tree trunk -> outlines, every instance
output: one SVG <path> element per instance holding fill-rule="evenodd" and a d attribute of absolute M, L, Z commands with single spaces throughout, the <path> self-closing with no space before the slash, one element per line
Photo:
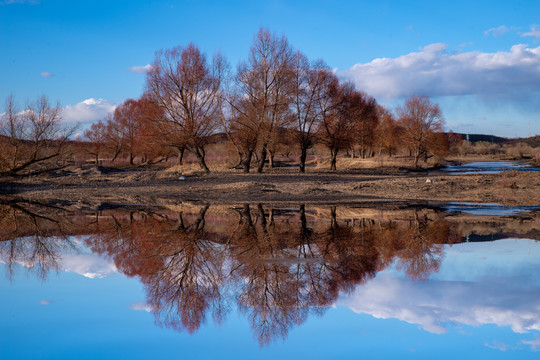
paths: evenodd
<path fill-rule="evenodd" d="M 118 156 L 119 156 L 121 149 L 115 149 L 113 157 L 111 161 L 111 163 L 114 163 Z"/>
<path fill-rule="evenodd" d="M 251 216 L 250 209 L 250 205 L 248 204 L 244 204 L 243 210 L 242 213 L 242 218 L 244 218 L 249 228 L 252 228 L 253 226 L 253 222 Z"/>
<path fill-rule="evenodd" d="M 238 161 L 235 166 L 232 167 L 235 168 L 242 166 L 243 162 L 244 162 L 244 158 L 242 152 L 240 151 L 238 151 Z"/>
<path fill-rule="evenodd" d="M 337 220 L 337 215 L 336 206 L 331 206 L 330 210 L 331 212 L 331 229 L 336 229 L 338 225 Z"/>
<path fill-rule="evenodd" d="M 305 171 L 305 164 L 307 156 L 307 148 L 303 146 L 302 145 L 299 165 L 300 172 L 304 173 Z"/>
<path fill-rule="evenodd" d="M 275 153 L 274 151 L 270 151 L 269 154 L 270 154 L 269 158 L 270 160 L 270 166 L 271 168 L 275 168 L 275 163 L 274 161 Z"/>
<path fill-rule="evenodd" d="M 331 161 L 330 170 L 335 171 L 337 170 L 336 163 L 337 165 L 337 158 L 338 150 L 336 149 L 331 149 Z"/>
<path fill-rule="evenodd" d="M 267 152 L 266 145 L 263 145 L 260 156 L 259 161 L 257 172 L 260 173 L 264 172 L 263 171 L 267 156 Z"/>
<path fill-rule="evenodd" d="M 416 151 L 414 155 L 414 167 L 417 168 L 418 168 L 418 163 L 420 155 L 420 152 L 418 151 Z"/>
<path fill-rule="evenodd" d="M 197 147 L 194 152 L 197 159 L 202 170 L 203 170 L 207 173 L 210 173 L 210 171 L 206 164 L 205 159 L 205 154 L 204 149 Z"/>
<path fill-rule="evenodd" d="M 176 149 L 178 150 L 177 162 L 177 165 L 183 165 L 183 160 L 185 148 L 184 147 L 180 147 Z"/>
<path fill-rule="evenodd" d="M 253 154 L 253 150 L 248 150 L 246 157 L 243 161 L 243 172 L 245 173 L 249 173 L 250 171 L 251 161 Z"/>
<path fill-rule="evenodd" d="M 266 232 L 267 228 L 267 223 L 265 214 L 264 209 L 261 203 L 260 202 L 257 206 L 259 212 L 259 216 L 261 220 L 261 226 L 264 232 Z"/>

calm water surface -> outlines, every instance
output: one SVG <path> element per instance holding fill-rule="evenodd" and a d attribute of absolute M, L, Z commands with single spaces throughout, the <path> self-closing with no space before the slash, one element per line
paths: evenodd
<path fill-rule="evenodd" d="M 531 165 L 522 163 L 517 161 L 488 161 L 486 162 L 473 162 L 460 165 L 454 165 L 443 168 L 443 170 L 457 175 L 478 174 L 495 174 L 499 173 L 503 171 L 540 171 L 540 168 L 532 167 Z"/>
<path fill-rule="evenodd" d="M 91 211 L 19 203 L 0 206 L 0 276 L 2 320 L 0 327 L 0 359 L 29 359 L 268 358 L 356 359 L 443 358 L 537 359 L 540 355 L 540 243 L 540 213 L 534 209 L 507 215 L 461 211 L 453 205 L 450 211 L 426 209 L 381 210 L 350 207 L 308 206 L 277 208 L 260 204 L 235 206 L 177 205 L 164 208 L 124 207 Z"/>

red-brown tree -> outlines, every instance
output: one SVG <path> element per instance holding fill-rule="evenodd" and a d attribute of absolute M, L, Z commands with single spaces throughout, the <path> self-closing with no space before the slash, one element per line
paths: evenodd
<path fill-rule="evenodd" d="M 397 108 L 397 112 L 399 117 L 399 124 L 403 130 L 403 135 L 402 139 L 414 156 L 414 166 L 418 168 L 418 162 L 421 157 L 427 158 L 432 155 L 438 143 L 435 133 L 443 131 L 444 119 L 439 106 L 431 102 L 427 96 L 411 96 L 404 105 Z"/>
<path fill-rule="evenodd" d="M 292 128 L 294 129 L 295 139 L 300 149 L 300 153 L 299 166 L 300 172 L 305 172 L 305 166 L 307 155 L 307 151 L 314 146 L 318 139 L 318 130 L 321 124 L 326 106 L 322 105 L 330 100 L 330 90 L 336 86 L 338 79 L 325 64 L 321 61 L 311 64 L 305 55 L 297 51 L 294 57 L 292 84 L 291 88 L 292 96 L 291 108 L 294 121 Z"/>
<path fill-rule="evenodd" d="M 290 67 L 293 56 L 292 50 L 285 36 L 279 37 L 264 29 L 260 29 L 254 39 L 247 62 L 242 62 L 238 68 L 236 79 L 237 92 L 231 102 L 234 108 L 232 119 L 235 123 L 234 127 L 240 133 L 244 162 L 244 172 L 249 172 L 253 153 L 258 145 L 260 149 L 258 172 L 262 172 L 266 161 L 268 150 L 268 143 L 273 132 L 278 128 L 286 125 L 288 118 L 288 111 L 290 100 L 290 94 L 289 90 L 291 75 Z"/>
<path fill-rule="evenodd" d="M 185 148 L 196 156 L 202 169 L 206 172 L 210 171 L 205 161 L 207 138 L 217 129 L 222 97 L 222 85 L 227 67 L 224 58 L 219 55 L 215 55 L 210 64 L 205 57 L 193 43 L 184 48 L 178 47 L 158 52 L 151 71 L 147 73 L 146 82 L 147 94 L 163 109 L 164 115 L 162 121 L 168 123 L 161 127 L 172 132 L 171 139 L 180 138 L 179 148 Z"/>

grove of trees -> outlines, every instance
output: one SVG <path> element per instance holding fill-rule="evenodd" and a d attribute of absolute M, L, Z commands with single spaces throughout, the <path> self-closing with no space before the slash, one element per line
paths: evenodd
<path fill-rule="evenodd" d="M 300 172 L 305 172 L 310 149 L 327 149 L 330 169 L 336 171 L 339 153 L 366 158 L 384 154 L 392 156 L 399 152 L 414 157 L 414 166 L 433 156 L 443 157 L 448 150 L 449 139 L 443 132 L 443 118 L 439 107 L 424 96 L 413 96 L 394 112 L 379 105 L 374 98 L 355 88 L 354 84 L 341 81 L 322 60 L 311 60 L 291 46 L 285 36 L 279 36 L 261 28 L 255 36 L 246 60 L 240 62 L 234 72 L 222 55 L 216 54 L 209 60 L 195 44 L 158 51 L 151 69 L 146 76 L 144 92 L 139 99 L 128 99 L 106 118 L 92 125 L 84 134 L 87 141 L 83 147 L 87 156 L 98 164 L 102 158 L 113 162 L 120 158 L 127 159 L 131 165 L 153 164 L 174 157 L 182 165 L 185 151 L 193 155 L 202 170 L 208 173 L 207 155 L 209 146 L 218 142 L 226 143 L 225 150 L 238 158 L 235 166 L 248 173 L 254 165 L 259 173 L 267 166 L 276 166 L 276 155 L 285 155 L 297 163 Z M 60 128 L 61 106 L 50 106 L 45 96 L 20 112 L 11 96 L 0 119 L 0 140 L 7 145 L 0 158 L 0 171 L 7 173 L 29 172 L 27 167 L 60 157 L 71 132 Z"/>

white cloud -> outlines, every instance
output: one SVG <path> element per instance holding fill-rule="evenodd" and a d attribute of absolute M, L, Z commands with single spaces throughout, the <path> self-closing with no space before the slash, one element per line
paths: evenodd
<path fill-rule="evenodd" d="M 49 305 L 53 302 L 52 301 L 43 299 L 38 302 L 42 305 Z"/>
<path fill-rule="evenodd" d="M 506 27 L 508 26 L 501 25 L 501 26 L 484 31 L 484 34 L 487 35 L 491 35 L 495 37 L 499 37 L 510 31 L 510 28 Z"/>
<path fill-rule="evenodd" d="M 510 349 L 510 347 L 509 345 L 499 341 L 494 341 L 491 343 L 485 343 L 484 345 L 487 347 L 504 352 L 505 352 Z"/>
<path fill-rule="evenodd" d="M 144 74 L 151 70 L 152 69 L 152 65 L 150 64 L 146 64 L 148 65 L 140 66 L 133 66 L 127 69 L 128 71 L 139 74 Z"/>
<path fill-rule="evenodd" d="M 395 58 L 378 58 L 368 63 L 355 65 L 348 70 L 342 71 L 338 75 L 355 83 L 358 88 L 377 98 L 387 100 L 404 98 L 414 94 L 421 94 L 431 96 L 453 96 L 458 95 L 505 96 L 518 93 L 527 94 L 532 91 L 540 91 L 540 47 L 530 48 L 523 44 L 513 45 L 509 51 L 502 51 L 494 53 L 486 53 L 477 51 L 450 53 L 446 44 L 438 43 L 426 46 L 418 52 L 411 53 Z"/>
<path fill-rule="evenodd" d="M 91 279 L 98 278 L 103 278 L 117 272 L 116 267 L 112 261 L 109 261 L 97 255 L 91 254 L 72 255 L 68 254 L 63 256 L 63 266 L 65 271 L 77 273 Z"/>
<path fill-rule="evenodd" d="M 539 348 L 540 350 L 540 337 L 538 336 L 533 340 L 524 340 L 520 342 L 523 344 L 530 345 L 532 350 L 537 351 Z"/>
<path fill-rule="evenodd" d="M 534 37 L 537 39 L 535 40 L 540 40 L 540 26 L 536 25 L 532 25 L 534 26 L 531 26 L 531 31 L 526 33 L 521 34 L 522 37 Z"/>
<path fill-rule="evenodd" d="M 69 105 L 64 108 L 63 117 L 65 122 L 86 123 L 95 122 L 103 119 L 110 113 L 114 112 L 117 106 L 117 105 L 109 101 L 102 99 L 89 98 L 89 99 L 83 101 L 72 106 Z"/>
<path fill-rule="evenodd" d="M 151 312 L 155 309 L 152 306 L 145 302 L 138 302 L 129 305 L 129 308 L 136 311 L 142 311 Z"/>
<path fill-rule="evenodd" d="M 45 78 L 52 77 L 55 75 L 49 72 L 41 72 L 41 76 Z"/>

